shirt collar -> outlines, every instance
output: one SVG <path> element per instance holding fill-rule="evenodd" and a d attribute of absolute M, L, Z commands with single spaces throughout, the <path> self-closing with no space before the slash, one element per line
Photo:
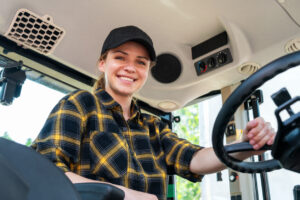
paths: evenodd
<path fill-rule="evenodd" d="M 121 107 L 120 106 L 104 89 L 100 88 L 98 88 L 95 92 L 95 94 L 99 99 L 102 105 L 104 105 L 104 107 L 108 109 L 112 109 L 117 107 Z"/>
<path fill-rule="evenodd" d="M 104 89 L 100 88 L 98 88 L 95 92 L 95 94 L 99 99 L 102 105 L 107 109 L 113 109 L 120 110 L 121 112 L 121 107 L 119 103 L 118 103 L 112 98 L 110 94 L 105 91 Z M 137 116 L 139 117 L 140 110 L 135 99 L 133 99 L 131 103 L 131 110 L 130 108 L 131 114 L 131 119 L 135 118 Z"/>
<path fill-rule="evenodd" d="M 138 117 L 139 119 L 140 115 L 140 109 L 137 103 L 136 99 L 133 99 L 131 105 L 131 119 L 136 118 L 134 117 Z"/>

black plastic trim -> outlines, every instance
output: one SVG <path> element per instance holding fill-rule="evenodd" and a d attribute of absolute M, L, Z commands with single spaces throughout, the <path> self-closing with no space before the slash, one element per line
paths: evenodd
<path fill-rule="evenodd" d="M 0 35 L 0 44 L 4 49 L 4 53 L 14 52 L 22 56 L 48 67 L 49 68 L 53 70 L 63 74 L 76 80 L 90 86 L 93 86 L 95 79 L 80 72 L 75 70 L 68 66 L 51 58 L 39 53 L 34 51 L 30 49 L 25 49 L 18 45 L 14 42 L 2 35 Z"/>
<path fill-rule="evenodd" d="M 210 52 L 211 51 L 223 46 L 227 44 L 228 42 L 228 37 L 226 32 L 225 31 L 221 33 L 199 44 L 193 47 L 192 48 L 192 58 L 194 59 L 203 55 Z"/>

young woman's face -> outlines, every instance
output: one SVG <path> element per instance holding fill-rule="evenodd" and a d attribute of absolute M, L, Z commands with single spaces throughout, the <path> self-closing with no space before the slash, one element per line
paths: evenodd
<path fill-rule="evenodd" d="M 144 46 L 140 44 L 135 42 L 130 41 L 123 44 L 116 48 L 109 50 L 106 59 L 99 62 L 99 70 L 105 73 L 105 88 L 108 93 L 115 95 L 126 96 L 130 97 L 143 86 L 147 79 L 150 65 L 150 60 L 148 52 Z"/>

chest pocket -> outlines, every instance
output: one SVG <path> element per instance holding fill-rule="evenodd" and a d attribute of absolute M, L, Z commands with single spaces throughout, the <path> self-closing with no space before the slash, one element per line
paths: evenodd
<path fill-rule="evenodd" d="M 111 179 L 116 179 L 121 178 L 127 173 L 128 165 L 128 146 L 123 136 L 117 133 L 109 132 L 105 132 L 93 131 L 90 136 L 90 155 L 91 173 L 98 177 L 110 180 Z"/>

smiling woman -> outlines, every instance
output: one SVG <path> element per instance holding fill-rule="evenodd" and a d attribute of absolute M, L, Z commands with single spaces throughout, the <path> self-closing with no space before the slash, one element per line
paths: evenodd
<path fill-rule="evenodd" d="M 139 90 L 143 86 L 147 79 L 149 71 L 150 63 L 150 59 L 146 49 L 140 44 L 135 42 L 127 42 L 113 49 L 109 50 L 105 59 L 100 59 L 98 66 L 99 66 L 99 70 L 105 74 L 105 88 L 110 94 L 114 98 L 119 102 L 124 101 L 120 99 L 121 96 L 127 98 L 129 97 L 132 98 L 133 94 Z M 117 96 L 120 95 L 120 97 Z"/>
<path fill-rule="evenodd" d="M 38 137 L 34 142 L 33 148 L 48 158 L 65 172 L 73 183 L 100 182 L 106 182 L 106 184 L 112 184 L 121 189 L 125 192 L 125 199 L 166 199 L 167 185 L 167 172 L 171 170 L 193 181 L 201 179 L 202 175 L 195 174 L 190 171 L 188 166 L 194 152 L 202 148 L 180 139 L 173 134 L 164 122 L 153 116 L 141 113 L 138 105 L 133 99 L 133 95 L 143 86 L 148 76 L 151 61 L 155 61 L 155 53 L 152 42 L 148 35 L 140 29 L 134 26 L 126 26 L 112 30 L 104 42 L 102 50 L 103 54 L 98 63 L 99 69 L 104 73 L 105 83 L 105 88 L 98 88 L 92 93 L 82 90 L 75 91 L 62 98 L 54 108 L 51 113 Z M 179 150 L 172 150 L 173 143 Z"/>

